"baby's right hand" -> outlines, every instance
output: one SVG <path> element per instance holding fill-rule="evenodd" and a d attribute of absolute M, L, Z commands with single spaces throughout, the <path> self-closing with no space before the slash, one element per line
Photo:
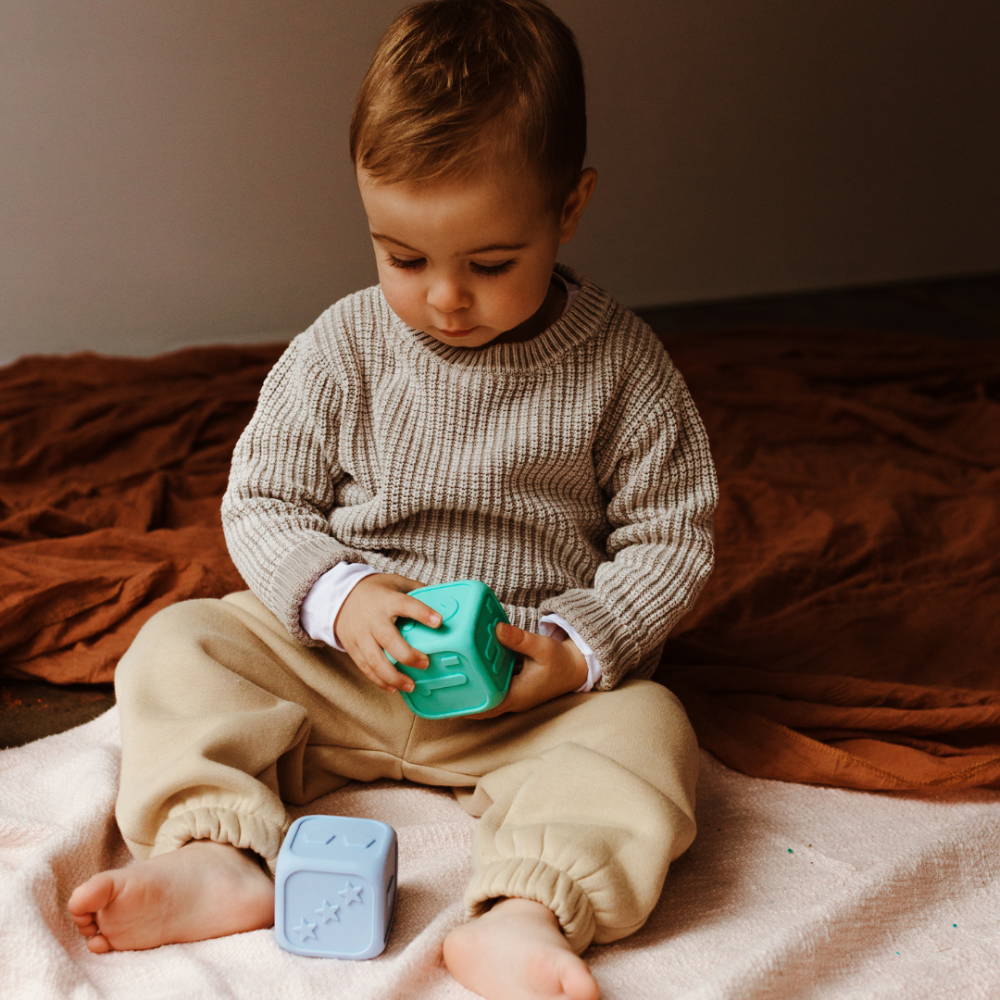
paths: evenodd
<path fill-rule="evenodd" d="M 384 651 L 388 651 L 397 661 L 411 667 L 426 668 L 430 662 L 425 655 L 409 646 L 396 628 L 394 622 L 397 617 L 409 617 L 436 629 L 441 623 L 441 616 L 417 599 L 408 596 L 408 592 L 424 585 L 399 575 L 379 573 L 364 578 L 356 584 L 343 604 L 334 624 L 334 633 L 356 664 L 369 679 L 385 691 L 400 690 L 412 692 L 416 686 L 412 679 L 398 671 L 386 657 Z"/>

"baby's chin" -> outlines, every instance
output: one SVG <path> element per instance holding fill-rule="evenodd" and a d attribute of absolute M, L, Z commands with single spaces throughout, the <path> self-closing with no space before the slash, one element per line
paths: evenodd
<path fill-rule="evenodd" d="M 477 326 L 467 333 L 455 335 L 449 335 L 436 328 L 426 328 L 422 331 L 441 343 L 451 346 L 470 348 L 486 346 L 501 335 L 501 331 L 487 327 Z"/>

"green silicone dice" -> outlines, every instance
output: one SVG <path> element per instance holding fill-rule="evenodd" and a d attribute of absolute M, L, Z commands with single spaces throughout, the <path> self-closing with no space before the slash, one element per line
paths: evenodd
<path fill-rule="evenodd" d="M 440 613 L 443 623 L 436 629 L 407 618 L 398 618 L 396 625 L 408 645 L 426 654 L 430 662 L 425 670 L 408 667 L 386 654 L 399 670 L 415 681 L 415 691 L 401 694 L 415 715 L 430 719 L 440 719 L 487 711 L 503 701 L 509 686 L 515 658 L 514 653 L 500 644 L 496 637 L 496 625 L 509 620 L 492 590 L 480 581 L 466 580 L 419 588 L 409 594 Z"/>

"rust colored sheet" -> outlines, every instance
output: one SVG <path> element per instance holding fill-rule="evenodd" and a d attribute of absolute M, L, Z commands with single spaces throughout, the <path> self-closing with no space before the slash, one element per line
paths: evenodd
<path fill-rule="evenodd" d="M 881 334 L 808 335 L 793 331 L 667 341 L 705 419 L 720 475 L 721 497 L 716 521 L 717 567 L 696 606 L 672 634 L 658 677 L 681 694 L 703 744 L 729 766 L 756 776 L 868 789 L 930 790 L 981 785 L 1000 787 L 1000 341 L 976 342 Z"/>
<path fill-rule="evenodd" d="M 717 569 L 696 606 L 669 640 L 659 678 L 681 694 L 703 745 L 731 767 L 757 776 L 860 788 L 920 791 L 1000 784 L 1000 344 L 884 334 L 764 331 L 665 338 L 705 419 L 720 475 Z M 192 596 L 219 596 L 244 585 L 226 554 L 218 513 L 232 447 L 251 414 L 262 379 L 283 347 L 193 349 L 152 359 L 115 359 L 92 356 L 26 358 L 0 371 L 0 658 L 7 675 L 35 675 L 60 683 L 106 680 L 141 624 L 161 606 Z"/>
<path fill-rule="evenodd" d="M 143 623 L 160 608 L 187 597 L 217 597 L 246 586 L 227 555 L 218 512 L 235 440 L 253 412 L 261 383 L 284 345 L 262 347 L 191 349 L 151 359 L 112 358 L 86 354 L 63 357 L 28 357 L 0 370 L 0 664 L 8 676 L 38 676 L 57 683 L 108 681 L 113 677 L 115 665 Z"/>

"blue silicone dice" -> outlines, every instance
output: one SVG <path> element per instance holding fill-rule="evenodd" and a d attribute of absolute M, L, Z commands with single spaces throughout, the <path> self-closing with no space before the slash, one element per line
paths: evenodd
<path fill-rule="evenodd" d="M 440 719 L 486 711 L 500 704 L 506 695 L 510 683 L 515 657 L 513 652 L 500 644 L 496 637 L 496 625 L 509 620 L 493 591 L 480 581 L 464 580 L 415 589 L 409 594 L 441 613 L 442 624 L 436 629 L 407 618 L 397 619 L 397 627 L 408 644 L 428 656 L 430 666 L 422 670 L 403 665 L 387 654 L 399 670 L 415 680 L 415 691 L 401 693 L 408 706 L 416 715 L 429 719 Z"/>
<path fill-rule="evenodd" d="M 285 950 L 304 956 L 350 959 L 370 959 L 384 951 L 389 935 L 396 903 L 398 855 L 396 833 L 390 825 L 374 820 L 339 816 L 313 815 L 299 818 L 290 826 L 278 855 L 275 877 L 275 935 L 278 944 Z"/>

